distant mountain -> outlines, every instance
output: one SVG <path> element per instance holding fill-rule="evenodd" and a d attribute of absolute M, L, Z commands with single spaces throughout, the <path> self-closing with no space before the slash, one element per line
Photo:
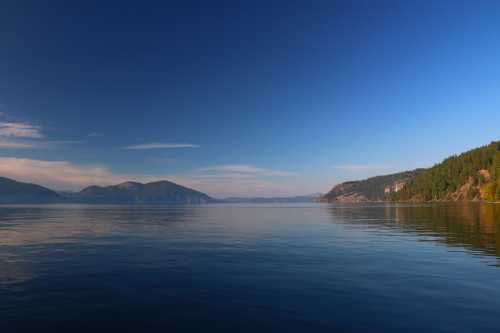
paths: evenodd
<path fill-rule="evenodd" d="M 34 184 L 20 182 L 4 177 L 0 177 L 0 203 L 4 204 L 21 203 L 52 203 L 64 201 L 63 197 L 56 192 L 42 186 Z"/>
<path fill-rule="evenodd" d="M 231 197 L 220 200 L 220 202 L 227 203 L 300 203 L 315 202 L 322 194 L 312 194 L 310 195 L 297 196 L 285 197 L 251 197 L 247 198 L 243 197 Z"/>
<path fill-rule="evenodd" d="M 34 184 L 19 182 L 8 178 L 0 177 L 0 204 L 29 203 L 84 203 L 107 204 L 198 204 L 215 202 L 216 200 L 201 192 L 167 181 L 160 181 L 143 184 L 135 182 L 127 182 L 116 185 L 103 187 L 99 186 L 90 186 L 78 192 L 63 192 L 59 193 L 44 187 Z"/>
<path fill-rule="evenodd" d="M 485 146 L 468 151 L 459 155 L 452 156 L 422 173 L 410 181 L 399 191 L 391 196 L 394 201 L 411 201 L 415 202 L 430 201 L 467 201 L 471 200 L 500 201 L 500 140 Z"/>
<path fill-rule="evenodd" d="M 200 204 L 213 202 L 216 200 L 203 193 L 168 181 L 158 181 L 144 184 L 135 182 L 127 182 L 116 185 L 103 187 L 99 186 L 90 186 L 77 193 L 69 195 L 69 200 L 82 203 L 111 204 Z"/>
<path fill-rule="evenodd" d="M 416 170 L 381 176 L 378 176 L 358 181 L 348 181 L 335 186 L 332 190 L 319 199 L 320 202 L 357 202 L 380 201 L 387 201 L 391 200 L 391 195 L 401 190 L 404 186 L 407 183 L 426 170 L 422 169 L 416 169 Z"/>

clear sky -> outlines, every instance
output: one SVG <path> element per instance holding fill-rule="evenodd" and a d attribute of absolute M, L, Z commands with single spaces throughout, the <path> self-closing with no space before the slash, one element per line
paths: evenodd
<path fill-rule="evenodd" d="M 43 184 L 59 190 L 76 190 L 90 184 L 108 184 L 128 180 L 169 179 L 219 197 L 234 195 L 288 195 L 325 192 L 337 182 L 431 165 L 450 155 L 500 139 L 500 1 L 177 1 L 2 1 L 0 8 L 0 175 Z"/>

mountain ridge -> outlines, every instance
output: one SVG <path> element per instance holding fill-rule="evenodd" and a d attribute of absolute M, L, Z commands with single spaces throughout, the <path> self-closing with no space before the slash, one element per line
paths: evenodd
<path fill-rule="evenodd" d="M 104 204 L 200 204 L 216 202 L 215 199 L 202 192 L 165 180 L 143 183 L 129 181 L 114 185 L 104 186 L 93 185 L 88 186 L 77 192 L 58 192 L 36 184 L 20 182 L 6 177 L 0 177 L 0 203 L 81 203 Z"/>
<path fill-rule="evenodd" d="M 371 177 L 363 180 L 347 181 L 334 186 L 327 194 L 319 198 L 318 202 L 344 202 L 348 203 L 367 202 L 379 202 L 390 201 L 391 197 L 391 193 L 399 191 L 406 183 L 426 169 L 414 169 L 416 170 L 407 171 L 391 174 Z"/>
<path fill-rule="evenodd" d="M 21 203 L 54 203 L 63 200 L 63 197 L 57 192 L 36 184 L 20 182 L 6 177 L 0 177 L 0 203 L 4 204 Z"/>

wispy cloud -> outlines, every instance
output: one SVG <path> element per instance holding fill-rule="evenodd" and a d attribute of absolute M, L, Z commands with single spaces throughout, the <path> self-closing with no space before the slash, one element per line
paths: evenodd
<path fill-rule="evenodd" d="M 42 132 L 42 127 L 40 126 L 22 122 L 14 122 L 0 122 L 0 149 L 48 149 L 60 147 L 63 145 L 81 143 L 79 140 L 47 140 L 45 136 Z"/>
<path fill-rule="evenodd" d="M 30 149 L 39 148 L 39 144 L 33 140 L 40 140 L 44 137 L 39 126 L 32 125 L 27 123 L 15 122 L 0 122 L 0 149 Z M 6 116 L 6 113 L 0 113 L 0 116 Z"/>
<path fill-rule="evenodd" d="M 0 149 L 26 149 L 39 148 L 37 144 L 35 143 L 17 142 L 5 140 L 0 140 Z"/>
<path fill-rule="evenodd" d="M 58 145 L 75 144 L 79 144 L 83 142 L 82 140 L 53 140 L 51 141 L 44 141 L 43 144 L 50 145 Z"/>
<path fill-rule="evenodd" d="M 333 168 L 338 169 L 343 171 L 355 173 L 366 172 L 376 172 L 387 171 L 391 170 L 391 168 L 387 166 L 383 165 L 363 164 L 346 164 L 344 165 L 338 165 Z"/>
<path fill-rule="evenodd" d="M 16 140 L 17 141 L 6 139 L 0 139 L 0 149 L 51 149 L 60 147 L 64 145 L 78 144 L 82 142 L 78 140 L 64 140 L 42 141 L 30 141 L 22 140 L 24 141 Z"/>
<path fill-rule="evenodd" d="M 15 122 L 0 122 L 0 137 L 28 138 L 33 139 L 40 139 L 45 137 L 40 131 L 41 127 L 25 123 Z"/>
<path fill-rule="evenodd" d="M 146 144 L 142 144 L 132 145 L 124 147 L 124 149 L 135 150 L 157 149 L 169 149 L 190 148 L 199 148 L 199 145 L 188 143 L 144 143 Z"/>
<path fill-rule="evenodd" d="M 285 171 L 275 170 L 262 168 L 251 165 L 237 164 L 231 164 L 227 165 L 220 165 L 202 168 L 198 170 L 205 175 L 222 176 L 226 175 L 233 176 L 250 176 L 273 177 L 284 177 L 295 176 L 296 174 L 291 172 Z"/>
<path fill-rule="evenodd" d="M 96 132 L 92 132 L 87 135 L 89 137 L 103 137 L 104 135 L 104 134 Z"/>
<path fill-rule="evenodd" d="M 2 157 L 0 160 L 0 174 L 4 176 L 13 178 L 17 180 L 32 182 L 59 189 L 75 189 L 92 184 L 109 184 L 121 180 L 106 168 L 98 166 L 79 166 L 67 161 L 51 161 L 22 158 L 8 157 Z"/>
<path fill-rule="evenodd" d="M 98 165 L 80 165 L 67 161 L 52 161 L 10 157 L 0 157 L 0 175 L 22 181 L 40 184 L 58 190 L 79 190 L 89 185 L 109 185 L 131 180 L 142 182 L 148 182 L 160 180 L 167 180 L 196 189 L 217 197 L 221 197 L 237 195 L 255 196 L 270 195 L 291 195 L 303 191 L 311 191 L 309 189 L 289 183 L 285 177 L 275 178 L 267 178 L 261 175 L 275 174 L 275 171 L 271 172 L 267 169 L 257 168 L 237 168 L 240 172 L 247 170 L 248 174 L 231 172 L 227 173 L 222 172 L 212 173 L 203 172 L 199 170 L 178 174 L 126 174 L 116 173 L 106 167 Z M 226 165 L 224 170 L 228 169 Z"/>

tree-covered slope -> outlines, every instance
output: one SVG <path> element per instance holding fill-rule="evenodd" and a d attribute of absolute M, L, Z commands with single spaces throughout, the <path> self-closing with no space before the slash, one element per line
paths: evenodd
<path fill-rule="evenodd" d="M 500 200 L 500 140 L 485 146 L 468 151 L 459 155 L 452 156 L 422 173 L 406 184 L 400 191 L 392 194 L 392 199 L 396 201 L 448 201 L 481 200 L 496 201 Z"/>

